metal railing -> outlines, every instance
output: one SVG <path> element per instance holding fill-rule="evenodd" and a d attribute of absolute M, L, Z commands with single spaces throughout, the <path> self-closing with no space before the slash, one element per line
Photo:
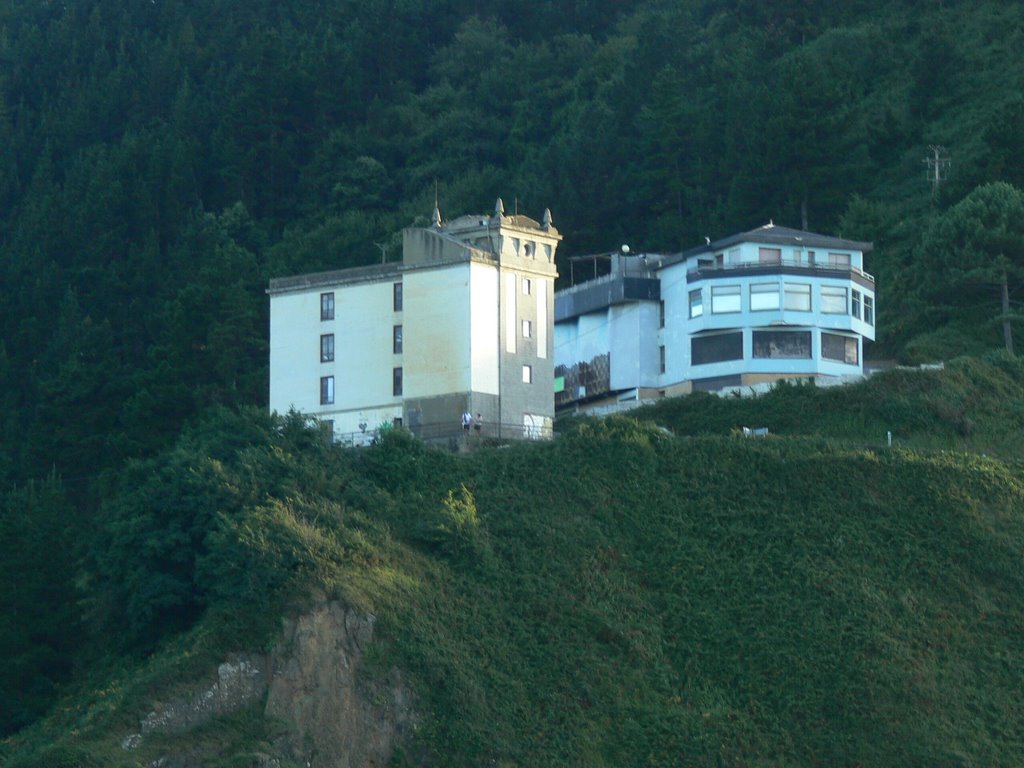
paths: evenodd
<path fill-rule="evenodd" d="M 454 449 L 497 441 L 516 440 L 544 440 L 553 438 L 553 427 L 549 424 L 529 425 L 521 423 L 499 423 L 483 422 L 473 424 L 467 429 L 457 422 L 453 424 L 441 423 L 396 427 L 343 433 L 333 432 L 333 441 L 337 444 L 346 447 L 363 447 L 372 445 L 389 429 L 404 429 L 425 442 L 434 445 L 446 445 Z"/>
<path fill-rule="evenodd" d="M 762 270 L 780 267 L 810 271 L 830 271 L 849 272 L 860 275 L 866 279 L 874 282 L 874 276 L 855 266 L 802 261 L 782 258 L 778 260 L 762 262 L 745 262 L 729 264 L 701 264 L 696 268 L 688 271 L 688 276 L 702 274 L 706 272 L 739 271 Z"/>

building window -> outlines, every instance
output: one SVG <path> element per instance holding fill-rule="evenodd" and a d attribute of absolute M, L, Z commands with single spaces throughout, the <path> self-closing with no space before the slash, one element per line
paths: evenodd
<path fill-rule="evenodd" d="M 528 320 L 522 320 L 522 334 L 524 338 L 532 338 L 532 321 Z"/>
<path fill-rule="evenodd" d="M 849 268 L 851 265 L 851 258 L 850 254 L 836 253 L 828 253 L 828 263 L 830 267 L 845 268 Z"/>
<path fill-rule="evenodd" d="M 533 383 L 533 371 L 531 365 L 522 365 L 522 379 L 523 383 Z"/>
<path fill-rule="evenodd" d="M 659 303 L 659 328 L 665 328 L 665 303 L 662 299 Z"/>
<path fill-rule="evenodd" d="M 403 310 L 403 283 L 393 283 L 393 311 L 398 312 Z"/>
<path fill-rule="evenodd" d="M 750 285 L 750 311 L 778 310 L 780 306 L 779 297 L 779 285 L 776 283 L 763 283 Z"/>
<path fill-rule="evenodd" d="M 403 351 L 403 325 L 395 325 L 393 328 L 393 354 L 401 354 Z"/>
<path fill-rule="evenodd" d="M 808 284 L 802 284 L 784 283 L 784 290 L 785 297 L 784 304 L 785 310 L 806 311 L 811 311 L 811 286 Z"/>
<path fill-rule="evenodd" d="M 821 291 L 821 312 L 833 314 L 847 314 L 849 310 L 847 302 L 847 290 L 845 287 L 827 286 L 822 286 Z"/>
<path fill-rule="evenodd" d="M 393 370 L 393 396 L 402 396 L 403 392 L 403 371 L 402 367 L 395 367 Z"/>
<path fill-rule="evenodd" d="M 333 292 L 321 293 L 321 320 L 324 321 L 333 320 L 335 316 L 335 296 Z"/>
<path fill-rule="evenodd" d="M 711 290 L 711 310 L 712 314 L 733 313 L 741 311 L 741 287 L 737 285 L 735 286 L 713 286 Z"/>
<path fill-rule="evenodd" d="M 532 292 L 532 279 L 524 277 L 522 279 L 522 293 L 525 295 L 530 295 Z"/>
<path fill-rule="evenodd" d="M 666 371 L 666 349 L 664 345 L 659 345 L 659 372 L 663 375 Z"/>
<path fill-rule="evenodd" d="M 821 354 L 822 358 L 853 365 L 858 365 L 858 342 L 856 338 L 849 337 L 836 334 L 821 332 Z"/>
<path fill-rule="evenodd" d="M 851 315 L 859 319 L 861 316 L 861 292 L 853 288 L 851 295 Z"/>
<path fill-rule="evenodd" d="M 527 258 L 533 258 L 535 253 L 535 243 L 527 241 L 524 246 L 524 256 Z"/>
<path fill-rule="evenodd" d="M 761 359 L 811 359 L 811 333 L 807 331 L 754 331 L 752 335 L 753 347 L 753 357 Z"/>
<path fill-rule="evenodd" d="M 874 297 L 865 294 L 863 297 L 863 318 L 865 323 L 872 326 L 874 325 Z"/>
<path fill-rule="evenodd" d="M 552 261 L 552 246 L 549 244 L 544 244 L 543 246 L 545 257 L 549 263 Z"/>
<path fill-rule="evenodd" d="M 320 405 L 326 405 L 333 404 L 335 399 L 334 376 L 326 376 L 320 378 Z"/>
<path fill-rule="evenodd" d="M 697 365 L 743 359 L 743 332 L 732 332 L 730 333 L 691 337 L 691 358 L 692 364 Z"/>
<path fill-rule="evenodd" d="M 689 314 L 690 318 L 695 318 L 701 316 L 703 313 L 702 298 L 702 291 L 700 289 L 696 290 L 690 291 L 689 296 Z"/>
<path fill-rule="evenodd" d="M 781 248 L 775 248 L 759 247 L 759 263 L 764 264 L 781 264 Z"/>
<path fill-rule="evenodd" d="M 320 338 L 320 358 L 321 362 L 332 362 L 335 358 L 334 334 L 323 334 Z"/>
<path fill-rule="evenodd" d="M 517 255 L 519 255 L 520 249 L 520 245 L 521 241 L 517 238 L 512 238 L 513 252 Z"/>

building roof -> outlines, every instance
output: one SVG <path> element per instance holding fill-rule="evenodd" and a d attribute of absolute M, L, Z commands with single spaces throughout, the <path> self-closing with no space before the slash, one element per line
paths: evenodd
<path fill-rule="evenodd" d="M 775 225 L 769 221 L 767 225 L 745 232 L 732 235 L 683 252 L 672 262 L 683 260 L 689 257 L 722 250 L 741 243 L 762 243 L 768 245 L 784 245 L 807 248 L 826 248 L 860 251 L 865 254 L 874 248 L 870 242 L 856 241 Z"/>
<path fill-rule="evenodd" d="M 267 293 L 272 295 L 291 291 L 345 284 L 375 281 L 397 276 L 404 265 L 400 262 L 390 262 L 360 267 L 354 267 L 338 270 L 271 279 Z"/>

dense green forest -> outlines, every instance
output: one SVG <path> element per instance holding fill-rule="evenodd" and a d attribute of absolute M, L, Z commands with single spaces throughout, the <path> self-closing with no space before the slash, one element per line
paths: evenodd
<path fill-rule="evenodd" d="M 281 275 L 374 262 L 384 244 L 397 255 L 401 227 L 426 221 L 437 188 L 445 216 L 489 209 L 499 195 L 534 213 L 549 207 L 566 238 L 559 257 L 617 248 L 671 251 L 773 221 L 875 242 L 868 266 L 879 284 L 877 355 L 916 362 L 999 348 L 1024 281 L 1024 61 L 1020 57 L 1024 7 L 1011 2 L 663 0 L 496 3 L 489 0 L 343 0 L 252 2 L 157 0 L 8 1 L 0 7 L 0 594 L 9 620 L 0 625 L 0 735 L 34 723 L 75 675 L 108 657 L 111 636 L 124 637 L 124 654 L 149 653 L 172 631 L 190 628 L 215 600 L 190 574 L 210 532 L 171 504 L 148 508 L 169 527 L 147 545 L 170 575 L 116 572 L 130 565 L 126 512 L 196 479 L 170 459 L 204 431 L 240 429 L 239 446 L 222 434 L 224 457 L 251 438 L 251 419 L 228 425 L 223 414 L 267 403 L 267 279 Z M 978 438 L 978 424 L 1019 417 L 1005 402 L 978 417 L 974 385 L 957 386 L 919 412 L 876 412 L 864 403 L 835 427 L 860 440 L 880 428 L 927 416 L 942 427 L 923 447 L 958 447 Z M 922 163 L 930 145 L 943 145 L 952 162 L 948 180 L 933 190 Z M 659 420 L 695 420 L 688 408 L 716 408 L 696 397 Z M 1001 311 L 999 289 L 1006 279 L 1012 310 Z M 728 430 L 746 419 L 734 413 L 714 423 Z M 797 418 L 792 434 L 815 433 Z M 984 450 L 1006 451 L 994 437 Z"/>

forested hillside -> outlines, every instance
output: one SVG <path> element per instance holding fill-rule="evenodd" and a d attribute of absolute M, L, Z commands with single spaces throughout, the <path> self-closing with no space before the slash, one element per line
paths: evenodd
<path fill-rule="evenodd" d="M 98 0 L 55 4 L 14 1 L 0 8 L 0 389 L 0 481 L 10 483 L 56 471 L 75 483 L 168 443 L 184 420 L 212 404 L 264 403 L 266 395 L 266 281 L 270 276 L 374 262 L 385 244 L 398 257 L 400 229 L 429 214 L 436 181 L 445 215 L 489 209 L 498 194 L 534 213 L 550 207 L 565 238 L 565 256 L 631 244 L 634 250 L 675 250 L 768 221 L 808 227 L 877 243 L 869 268 L 879 277 L 879 353 L 920 355 L 943 357 L 1000 343 L 998 294 L 984 282 L 960 291 L 964 278 L 936 251 L 947 242 L 954 253 L 993 218 L 969 212 L 960 231 L 930 230 L 932 221 L 983 182 L 1023 183 L 1024 65 L 1015 54 L 1024 13 L 1017 3 L 804 2 L 435 2 L 390 0 L 262 3 Z M 933 200 L 922 162 L 929 144 L 944 144 L 953 162 L 950 178 Z M 1014 288 L 1020 242 L 981 243 L 980 259 L 1008 249 Z M 1022 204 L 1012 197 L 1010 220 Z"/>
<path fill-rule="evenodd" d="M 399 257 L 401 227 L 426 222 L 437 189 L 445 217 L 490 209 L 497 195 L 533 215 L 549 206 L 565 239 L 560 258 L 629 245 L 635 250 L 678 250 L 768 221 L 875 242 L 868 266 L 879 286 L 877 355 L 922 361 L 999 347 L 1024 277 L 1024 61 L 1020 56 L 1024 6 L 1010 2 L 615 0 L 496 2 L 489 0 L 340 0 L 253 2 L 159 0 L 8 1 L 0 7 L 0 594 L 10 620 L 0 627 L 0 734 L 34 722 L 74 674 L 105 657 L 126 594 L 116 592 L 107 554 L 123 532 L 113 522 L 131 483 L 148 488 L 141 463 L 180 449 L 179 435 L 211 409 L 266 405 L 267 280 L 290 274 Z M 162 613 L 132 613 L 127 653 L 147 653 L 158 641 L 146 619 L 157 615 L 164 630 L 191 626 L 207 606 L 192 585 L 140 577 Z M 977 390 L 968 385 L 928 412 L 959 441 L 969 438 L 977 421 L 967 417 Z M 152 552 L 173 564 L 205 535 L 157 506 L 174 521 Z M 922 163 L 930 145 L 943 145 L 952 162 L 949 179 L 933 191 Z M 889 423 L 867 407 L 842 428 Z M 999 290 L 1005 279 L 1012 307 L 1003 313 Z"/>

